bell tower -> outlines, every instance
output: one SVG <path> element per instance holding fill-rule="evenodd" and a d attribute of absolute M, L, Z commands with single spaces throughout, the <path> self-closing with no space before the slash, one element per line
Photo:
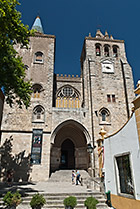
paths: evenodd
<path fill-rule="evenodd" d="M 89 116 L 90 117 L 94 143 L 99 137 L 99 132 L 102 125 L 104 128 L 107 131 L 108 135 L 116 131 L 126 122 L 129 117 L 131 113 L 131 108 L 134 95 L 134 86 L 133 81 L 132 70 L 128 62 L 126 57 L 124 41 L 115 39 L 110 35 L 106 31 L 104 36 L 100 30 L 97 30 L 95 37 L 92 37 L 90 33 L 88 37 L 85 37 L 83 48 L 81 56 L 81 70 L 83 81 L 83 106 L 89 110 Z"/>

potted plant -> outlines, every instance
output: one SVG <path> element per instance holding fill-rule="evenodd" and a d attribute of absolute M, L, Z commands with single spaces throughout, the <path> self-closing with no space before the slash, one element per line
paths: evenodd
<path fill-rule="evenodd" d="M 43 207 L 46 202 L 45 198 L 43 197 L 44 196 L 38 193 L 34 195 L 33 196 L 30 202 L 30 207 L 31 205 L 32 209 L 41 209 Z"/>
<path fill-rule="evenodd" d="M 5 195 L 3 199 L 5 205 L 7 205 L 9 209 L 16 209 L 17 206 L 21 203 L 22 199 L 21 200 L 21 195 L 17 190 L 15 193 L 11 193 L 9 190 Z"/>
<path fill-rule="evenodd" d="M 87 198 L 84 203 L 84 204 L 87 208 L 88 209 L 96 209 L 96 204 L 99 203 L 97 199 L 93 197 L 87 197 Z"/>
<path fill-rule="evenodd" d="M 66 209 L 72 209 L 77 205 L 77 201 L 76 197 L 72 196 L 68 196 L 70 197 L 65 198 L 63 204 L 64 202 L 65 208 Z"/>

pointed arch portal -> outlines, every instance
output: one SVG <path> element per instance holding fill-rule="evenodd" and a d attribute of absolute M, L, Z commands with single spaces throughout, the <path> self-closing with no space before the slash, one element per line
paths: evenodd
<path fill-rule="evenodd" d="M 75 155 L 74 157 L 75 151 L 75 146 L 73 142 L 69 139 L 65 139 L 61 146 L 61 151 L 60 164 L 60 168 L 64 169 L 66 168 L 71 169 L 75 168 Z"/>
<path fill-rule="evenodd" d="M 89 135 L 87 131 L 82 125 L 75 121 L 71 120 L 64 122 L 57 127 L 52 135 L 52 139 L 51 156 L 50 155 L 51 163 L 50 161 L 51 172 L 60 169 L 87 169 L 89 165 L 89 156 L 87 152 L 87 145 L 89 142 Z"/>

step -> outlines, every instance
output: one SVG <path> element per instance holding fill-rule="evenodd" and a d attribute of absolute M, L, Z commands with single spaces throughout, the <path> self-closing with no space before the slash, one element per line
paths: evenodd
<path fill-rule="evenodd" d="M 85 209 L 84 202 L 85 201 L 87 197 L 92 196 L 98 199 L 99 203 L 98 203 L 96 208 L 99 209 L 104 209 L 108 208 L 106 204 L 105 203 L 104 195 L 99 191 L 95 190 L 95 191 L 90 190 L 92 189 L 87 189 L 87 185 L 81 186 L 82 185 L 75 186 L 77 185 L 72 185 L 71 180 L 71 175 L 72 171 L 70 170 L 62 170 L 54 172 L 48 182 L 35 182 L 31 184 L 23 185 L 14 185 L 10 188 L 5 188 L 2 190 L 0 190 L 0 192 L 2 195 L 10 189 L 11 190 L 16 190 L 16 189 L 24 195 L 22 198 L 23 200 L 21 204 L 16 208 L 19 209 L 31 209 L 30 204 L 30 202 L 32 198 L 32 196 L 38 192 L 43 195 L 46 200 L 47 203 L 45 205 L 42 209 L 64 209 L 64 205 L 63 202 L 66 197 L 71 196 L 75 196 L 77 199 L 77 205 L 75 209 Z M 87 172 L 81 170 L 80 172 L 83 178 L 87 179 L 86 181 L 90 180 L 90 178 Z M 5 208 L 1 205 L 3 204 L 2 198 L 0 198 L 0 209 L 3 208 L 1 209 Z"/>
<path fill-rule="evenodd" d="M 89 191 L 85 192 L 77 192 L 79 193 L 75 192 L 71 193 L 67 192 L 63 193 L 65 192 L 57 193 L 52 192 L 54 193 L 50 193 L 39 191 L 37 191 L 44 196 L 57 196 L 55 197 L 60 196 L 67 196 L 71 195 L 76 196 L 80 196 L 89 195 L 87 196 L 92 195 L 92 196 L 96 195 L 94 196 L 98 195 L 101 196 L 102 194 L 102 193 L 98 191 L 94 191 L 90 192 L 92 191 L 88 192 Z M 33 193 L 26 193 L 26 198 L 28 196 L 32 196 L 38 192 L 31 192 Z"/>
<path fill-rule="evenodd" d="M 71 182 L 72 170 L 58 170 L 60 171 L 55 171 L 55 172 L 51 174 L 51 176 L 48 181 L 51 182 L 65 182 L 63 181 L 67 182 Z M 82 178 L 85 179 L 86 179 L 90 178 L 89 173 L 88 175 L 87 171 L 83 170 L 79 170 L 80 173 Z"/>
<path fill-rule="evenodd" d="M 63 202 L 65 198 L 66 197 L 70 195 L 68 194 L 56 194 L 58 195 L 52 194 L 45 194 L 44 196 L 46 200 L 47 203 L 46 203 L 45 207 L 46 209 L 51 208 L 55 208 L 53 209 L 60 208 L 64 208 L 64 206 Z M 96 193 L 95 191 L 93 194 L 90 193 L 78 194 L 75 193 L 71 195 L 76 196 L 77 200 L 77 207 L 75 208 L 85 208 L 84 203 L 84 202 L 88 196 L 90 196 L 94 194 L 94 197 L 98 199 L 99 202 L 98 207 L 100 209 L 101 209 L 101 208 L 106 206 L 105 203 L 105 199 L 101 196 L 103 195 L 95 195 Z M 25 197 L 21 198 L 23 199 L 21 206 L 22 205 L 24 209 L 24 207 L 28 207 L 30 204 L 31 199 L 32 197 L 30 193 L 30 196 Z M 3 203 L 3 201 L 0 201 L 0 205 L 4 204 Z"/>

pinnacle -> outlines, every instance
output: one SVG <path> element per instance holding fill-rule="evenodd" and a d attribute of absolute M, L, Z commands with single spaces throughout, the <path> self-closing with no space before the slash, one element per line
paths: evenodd
<path fill-rule="evenodd" d="M 107 31 L 105 31 L 105 36 L 103 36 L 107 39 L 109 39 L 109 36 Z"/>
<path fill-rule="evenodd" d="M 114 40 L 113 39 L 113 36 L 111 35 L 110 34 L 110 39 Z"/>
<path fill-rule="evenodd" d="M 97 29 L 96 36 L 96 38 L 103 38 L 103 34 L 101 33 L 100 29 Z"/>

